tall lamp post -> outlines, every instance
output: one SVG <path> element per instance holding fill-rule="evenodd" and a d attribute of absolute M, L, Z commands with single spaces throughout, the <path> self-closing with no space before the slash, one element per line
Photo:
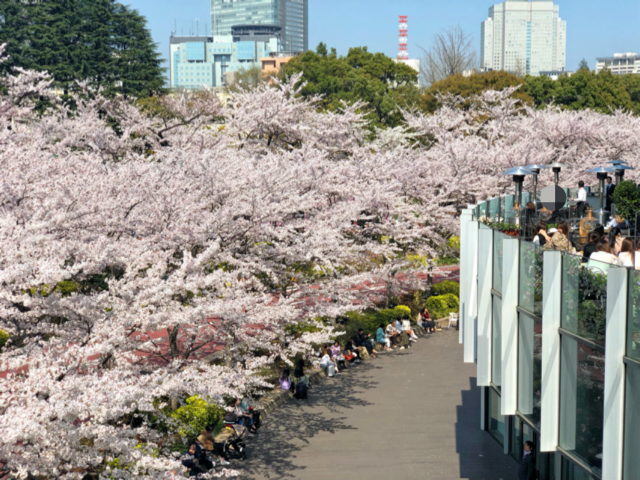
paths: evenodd
<path fill-rule="evenodd" d="M 529 165 L 524 168 L 532 171 L 534 175 L 533 178 L 533 197 L 534 201 L 533 202 L 536 207 L 536 211 L 538 206 L 537 199 L 537 183 L 538 175 L 542 169 L 549 168 L 545 165 L 536 164 L 532 164 L 534 165 Z"/>
<path fill-rule="evenodd" d="M 523 167 L 515 167 L 502 172 L 503 175 L 511 175 L 515 184 L 515 195 L 514 210 L 518 210 L 517 224 L 522 222 L 519 222 L 520 216 L 520 209 L 522 197 L 522 185 L 524 181 L 526 175 L 535 175 L 532 171 L 527 168 Z"/>
<path fill-rule="evenodd" d="M 551 168 L 554 173 L 554 182 L 557 186 L 559 182 L 559 174 L 562 168 L 566 168 L 567 166 L 566 164 L 558 163 L 556 163 L 558 162 L 547 165 L 546 168 Z"/>
<path fill-rule="evenodd" d="M 610 173 L 615 172 L 615 167 L 598 167 L 587 171 L 587 173 L 596 173 L 599 181 L 599 204 L 598 219 L 600 224 L 604 225 L 605 221 L 604 198 L 604 182 L 607 177 Z"/>

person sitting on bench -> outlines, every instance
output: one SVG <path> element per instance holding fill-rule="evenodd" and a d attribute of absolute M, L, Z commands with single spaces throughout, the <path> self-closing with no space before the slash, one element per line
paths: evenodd
<path fill-rule="evenodd" d="M 376 341 L 384 347 L 384 349 L 389 350 L 391 349 L 391 343 L 390 336 L 388 336 L 385 332 L 384 327 L 385 329 L 384 324 L 380 324 L 378 329 L 376 333 Z"/>

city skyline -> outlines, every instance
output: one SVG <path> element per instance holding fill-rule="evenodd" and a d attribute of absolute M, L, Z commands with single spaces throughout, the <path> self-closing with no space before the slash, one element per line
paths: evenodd
<path fill-rule="evenodd" d="M 445 4 L 425 4 L 417 0 L 397 1 L 392 3 L 379 0 L 353 0 L 349 1 L 325 0 L 321 3 L 316 0 L 310 0 L 309 5 L 309 48 L 314 49 L 321 40 L 330 47 L 335 47 L 340 55 L 346 55 L 349 47 L 366 46 L 372 51 L 381 52 L 393 58 L 397 56 L 397 15 L 408 15 L 411 32 L 408 48 L 410 58 L 418 58 L 422 55 L 419 46 L 429 48 L 434 33 L 443 28 L 458 24 L 468 33 L 473 35 L 475 47 L 479 55 L 481 35 L 480 25 L 487 17 L 488 10 L 495 1 L 461 0 L 451 0 Z M 621 0 L 609 3 L 606 8 L 602 8 L 602 3 L 595 0 L 558 0 L 562 19 L 568 23 L 566 69 L 575 71 L 581 59 L 586 58 L 591 69 L 595 69 L 597 57 L 609 56 L 614 52 L 640 51 L 640 35 L 637 26 L 640 22 L 640 4 L 634 0 Z M 205 33 L 205 23 L 210 34 L 210 0 L 190 0 L 177 4 L 168 0 L 132 0 L 128 3 L 148 18 L 150 28 L 163 58 L 168 59 L 169 49 L 169 34 L 177 25 L 177 34 L 188 34 L 192 24 L 195 31 L 198 21 L 200 34 Z"/>

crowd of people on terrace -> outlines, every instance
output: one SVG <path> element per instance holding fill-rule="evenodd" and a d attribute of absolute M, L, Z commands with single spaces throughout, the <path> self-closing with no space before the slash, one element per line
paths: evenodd
<path fill-rule="evenodd" d="M 629 221 L 617 215 L 604 225 L 597 225 L 595 229 L 589 233 L 586 242 L 576 242 L 567 222 L 561 222 L 554 228 L 549 228 L 546 222 L 542 221 L 534 226 L 532 242 L 537 245 L 550 249 L 564 251 L 574 254 L 582 255 L 584 262 L 599 262 L 605 264 L 634 268 L 640 271 L 640 241 L 623 235 L 623 231 L 627 233 L 630 228 Z M 582 217 L 586 207 L 586 191 L 584 187 L 584 182 L 580 181 L 578 197 L 574 199 L 576 203 L 578 216 Z M 610 177 L 606 185 L 607 203 L 607 208 L 611 208 L 611 194 L 613 190 Z M 531 207 L 535 210 L 534 204 L 529 202 Z"/>

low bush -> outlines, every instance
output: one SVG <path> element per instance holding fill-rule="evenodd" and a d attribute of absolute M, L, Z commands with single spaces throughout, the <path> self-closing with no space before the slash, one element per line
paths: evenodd
<path fill-rule="evenodd" d="M 458 297 L 452 294 L 447 294 L 443 295 L 430 297 L 427 301 L 427 308 L 430 314 L 433 319 L 439 319 L 447 317 L 450 313 L 459 311 L 459 302 Z"/>
<path fill-rule="evenodd" d="M 405 316 L 411 316 L 411 308 L 404 305 L 399 305 L 392 309 L 385 309 L 376 311 L 372 310 L 368 310 L 361 313 L 355 312 L 348 312 L 346 315 L 347 319 L 342 328 L 346 333 L 343 337 L 345 340 L 353 336 L 357 333 L 358 329 L 362 328 L 365 333 L 375 334 L 381 323 L 386 326 L 396 320 L 401 319 Z"/>
<path fill-rule="evenodd" d="M 439 296 L 448 294 L 452 294 L 459 298 L 460 286 L 458 282 L 446 280 L 432 286 L 432 294 L 435 296 Z"/>
<path fill-rule="evenodd" d="M 223 408 L 213 404 L 210 404 L 199 396 L 193 396 L 186 399 L 186 404 L 173 412 L 170 412 L 169 415 L 183 424 L 179 431 L 180 435 L 184 437 L 197 437 L 204 430 L 206 426 L 215 425 L 224 417 L 225 411 Z"/>

